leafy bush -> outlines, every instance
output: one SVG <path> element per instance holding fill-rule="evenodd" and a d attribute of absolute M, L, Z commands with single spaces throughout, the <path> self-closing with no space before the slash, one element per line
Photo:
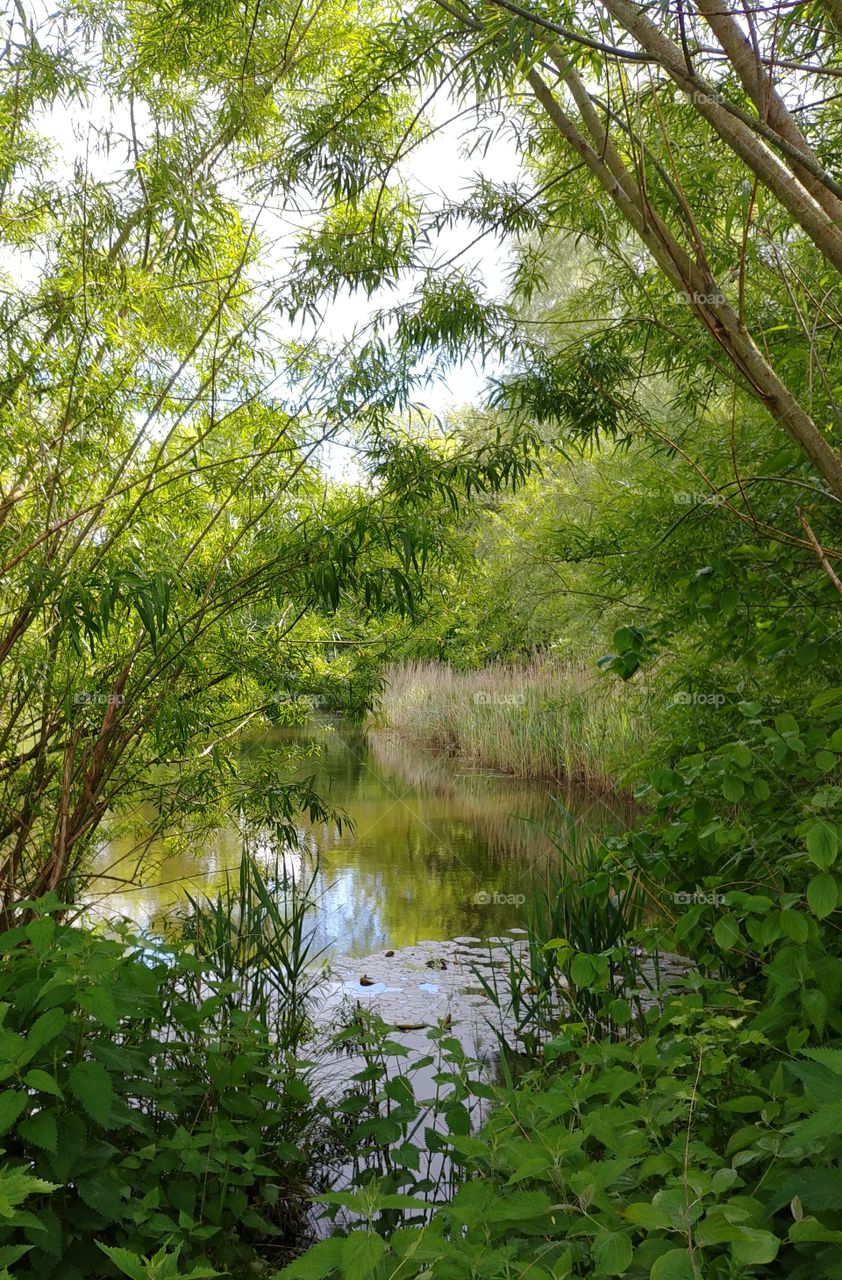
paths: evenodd
<path fill-rule="evenodd" d="M 838 760 L 842 750 L 842 688 L 817 695 L 811 707 L 797 718 L 786 710 L 769 717 L 755 701 L 740 704 L 741 718 L 730 739 L 654 772 L 652 781 L 661 823 L 628 839 L 636 866 L 661 899 L 674 925 L 669 939 L 674 948 L 687 950 L 703 970 L 731 972 L 746 993 L 763 1003 L 757 1024 L 791 1052 L 832 1032 L 842 1034 L 838 1000 L 842 985 L 836 909 L 842 895 L 834 868 L 840 843 L 842 792 L 838 784 Z"/>
<path fill-rule="evenodd" d="M 430 1221 L 393 1227 L 389 1212 L 400 1198 L 373 1184 L 351 1204 L 367 1225 L 341 1231 L 283 1270 L 284 1280 L 319 1280 L 330 1275 L 349 1280 L 452 1280 L 626 1275 L 637 1280 L 738 1280 L 756 1275 L 815 1276 L 818 1250 L 822 1277 L 842 1275 L 842 1232 L 839 1228 L 838 1116 L 842 1113 L 842 1050 L 810 1050 L 792 1060 L 751 1026 L 752 1008 L 726 982 L 696 978 L 690 991 L 649 1010 L 645 1034 L 622 1042 L 589 1041 L 584 1024 L 570 1024 L 546 1048 L 542 1066 L 514 1086 L 497 1090 L 495 1111 L 479 1134 L 451 1133 L 446 1143 L 460 1167 L 461 1185 L 449 1202 L 437 1204 Z"/>
<path fill-rule="evenodd" d="M 4 1211 L 0 1181 L 0 1261 L 21 1252 L 15 1274 L 21 1278 L 59 1276 L 67 1280 L 122 1274 L 119 1250 L 158 1256 L 143 1275 L 176 1275 L 163 1264 L 180 1254 L 187 1272 L 254 1276 L 257 1254 L 280 1261 L 301 1230 L 301 1196 L 317 1126 L 310 1090 L 288 1049 L 248 1007 L 231 1002 L 232 983 L 182 943 L 154 944 L 127 934 L 109 939 L 42 914 L 0 936 L 0 1076 L 0 1127 L 10 1176 L 32 1193 L 26 1215 Z"/>

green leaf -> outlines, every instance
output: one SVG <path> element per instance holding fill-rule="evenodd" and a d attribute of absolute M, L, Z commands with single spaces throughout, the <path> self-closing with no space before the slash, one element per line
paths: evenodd
<path fill-rule="evenodd" d="M 825 870 L 833 864 L 838 851 L 838 838 L 836 830 L 831 824 L 822 819 L 814 819 L 807 831 L 805 839 L 808 852 L 813 861 L 820 869 Z"/>
<path fill-rule="evenodd" d="M 97 1173 L 78 1179 L 78 1192 L 83 1201 L 110 1222 L 116 1221 L 122 1218 L 126 1211 L 126 1203 L 119 1192 L 123 1184 L 118 1180 L 114 1167 L 101 1169 Z"/>
<path fill-rule="evenodd" d="M 16 1209 L 31 1195 L 49 1193 L 57 1189 L 56 1184 L 31 1176 L 21 1170 L 5 1168 L 0 1170 L 0 1218 L 10 1219 L 14 1214 Z"/>
<path fill-rule="evenodd" d="M 46 1111 L 40 1111 L 19 1124 L 18 1132 L 26 1141 L 53 1153 L 57 1151 L 57 1123 L 53 1114 Z"/>
<path fill-rule="evenodd" d="M 342 1237 L 332 1237 L 313 1246 L 305 1253 L 283 1269 L 274 1280 L 321 1280 L 336 1273 L 341 1263 L 344 1241 Z"/>
<path fill-rule="evenodd" d="M 104 1127 L 110 1119 L 112 1100 L 112 1081 L 106 1069 L 98 1062 L 88 1060 L 76 1064 L 69 1073 L 68 1084 L 71 1091 L 94 1121 Z"/>
<path fill-rule="evenodd" d="M 669 1250 L 658 1258 L 652 1266 L 650 1274 L 651 1280 L 698 1280 L 698 1273 L 694 1271 L 690 1255 L 687 1249 L 678 1248 Z"/>
<path fill-rule="evenodd" d="M 794 1141 L 799 1144 L 818 1138 L 825 1138 L 842 1134 L 842 1102 L 837 1101 L 822 1105 L 811 1115 L 796 1126 L 793 1135 Z"/>
<path fill-rule="evenodd" d="M 0 1247 L 0 1267 L 7 1268 L 11 1266 L 33 1248 L 32 1244 L 27 1245 L 9 1246 Z M 7 1270 L 0 1274 L 0 1280 L 3 1280 L 4 1274 L 9 1280 L 13 1280 L 12 1274 Z"/>
<path fill-rule="evenodd" d="M 813 877 L 808 884 L 806 896 L 809 905 L 813 913 L 821 919 L 829 915 L 836 907 L 838 899 L 838 889 L 834 877 L 827 873 L 822 873 Z"/>
<path fill-rule="evenodd" d="M 5 1090 L 0 1095 L 0 1134 L 4 1133 L 12 1127 L 29 1104 L 30 1098 L 24 1090 Z"/>
<path fill-rule="evenodd" d="M 97 1241 L 98 1246 L 121 1272 L 133 1280 L 148 1280 L 149 1273 L 145 1264 L 136 1255 L 125 1249 L 116 1247 L 111 1247 Z"/>
<path fill-rule="evenodd" d="M 828 1228 L 823 1225 L 813 1217 L 806 1217 L 796 1222 L 790 1227 L 789 1236 L 790 1240 L 796 1243 L 842 1243 L 842 1231 Z"/>
<path fill-rule="evenodd" d="M 36 1020 L 26 1037 L 27 1050 L 31 1056 L 52 1041 L 64 1028 L 68 1021 L 67 1016 L 59 1007 L 50 1008 Z"/>
<path fill-rule="evenodd" d="M 722 792 L 725 799 L 731 802 L 736 802 L 742 799 L 745 792 L 745 788 L 743 783 L 739 778 L 733 777 L 726 777 L 722 783 Z"/>
<path fill-rule="evenodd" d="M 55 922 L 50 916 L 42 916 L 31 921 L 26 927 L 25 931 L 36 955 L 40 957 L 46 954 L 50 947 L 54 936 L 56 927 Z"/>
<path fill-rule="evenodd" d="M 670 1229 L 672 1225 L 672 1218 L 665 1210 L 653 1204 L 646 1202 L 636 1202 L 627 1206 L 623 1213 L 623 1217 L 632 1224 L 641 1226 L 650 1231 L 665 1229 Z"/>
<path fill-rule="evenodd" d="M 113 1030 L 117 1028 L 118 1021 L 113 998 L 110 991 L 104 987 L 95 987 L 82 992 L 79 997 L 79 1006 L 108 1028 Z"/>
<path fill-rule="evenodd" d="M 353 1231 L 343 1240 L 341 1260 L 342 1275 L 345 1280 L 370 1280 L 385 1250 L 385 1242 L 381 1236 L 371 1231 Z"/>
<path fill-rule="evenodd" d="M 731 1254 L 735 1261 L 748 1265 L 760 1265 L 767 1264 L 773 1261 L 777 1255 L 780 1244 L 779 1239 L 770 1231 L 739 1225 L 740 1239 L 731 1243 Z"/>
<path fill-rule="evenodd" d="M 817 988 L 802 988 L 800 994 L 801 1005 L 808 1023 L 814 1025 L 817 1031 L 821 1035 L 825 1028 L 830 1009 L 827 997 Z"/>
<path fill-rule="evenodd" d="M 798 910 L 784 909 L 780 914 L 779 920 L 782 932 L 791 940 L 799 944 L 806 942 L 809 931 L 807 919 Z"/>
<path fill-rule="evenodd" d="M 596 971 L 592 957 L 584 952 L 578 952 L 573 958 L 570 965 L 570 976 L 574 984 L 579 987 L 586 987 L 593 981 Z"/>
<path fill-rule="evenodd" d="M 594 1275 L 614 1276 L 623 1274 L 631 1264 L 633 1256 L 633 1248 L 629 1236 L 622 1232 L 604 1231 L 595 1238 L 593 1246 Z"/>
<path fill-rule="evenodd" d="M 842 1076 L 842 1049 L 821 1046 L 816 1048 L 803 1050 L 803 1056 L 807 1057 L 827 1068 L 836 1075 Z"/>
<path fill-rule="evenodd" d="M 713 932 L 714 938 L 718 946 L 724 950 L 730 950 L 741 941 L 741 937 L 738 924 L 733 915 L 725 915 L 715 922 Z"/>

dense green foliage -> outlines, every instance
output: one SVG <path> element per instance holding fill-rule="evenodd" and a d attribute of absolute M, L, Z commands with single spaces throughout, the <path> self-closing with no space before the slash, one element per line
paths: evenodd
<path fill-rule="evenodd" d="M 299 722 L 313 702 L 361 715 L 376 698 L 386 658 L 453 665 L 400 668 L 382 704 L 400 726 L 520 772 L 599 774 L 597 761 L 637 785 L 641 821 L 537 893 L 526 960 L 513 957 L 502 1086 L 476 1080 L 457 1040 L 437 1032 L 429 1059 L 407 1065 L 386 1028 L 353 1021 L 341 1043 L 362 1058 L 328 1141 L 356 1154 L 350 1188 L 328 1194 L 336 1229 L 283 1274 L 370 1280 L 629 1275 L 637 1280 L 842 1276 L 842 1078 L 840 562 L 842 189 L 831 171 L 842 137 L 839 1 L 637 6 L 632 0 L 379 3 L 62 1 L 55 10 L 14 6 L 0 79 L 0 574 L 0 996 L 1 1268 L 18 1277 L 271 1275 L 302 1242 L 302 1199 L 325 1138 L 298 1053 L 307 1037 L 308 935 L 283 875 L 266 882 L 247 860 L 238 888 L 190 906 L 178 940 L 107 936 L 67 923 L 104 832 L 131 831 L 146 801 L 154 830 L 196 843 L 224 818 L 281 852 L 302 813 L 328 815 L 296 746 L 241 749 L 245 727 Z M 474 154 L 505 139 L 519 166 L 511 182 L 482 169 L 437 195 L 412 175 L 412 156 L 436 130 L 443 101 Z M 589 700 L 536 687 L 518 704 L 459 703 L 504 672 L 505 693 L 559 659 L 566 673 L 588 671 Z M 489 375 L 483 400 L 440 422 L 423 402 L 429 384 L 472 361 Z M 639 990 L 653 947 L 685 958 L 679 991 Z M 485 285 L 470 250 L 494 237 L 511 267 L 500 297 Z M 413 707 L 412 679 L 435 690 L 422 716 Z M 437 1096 L 420 1098 L 414 1076 L 430 1067 Z M 91 125 L 78 139 L 63 121 L 82 113 Z"/>
<path fill-rule="evenodd" d="M 495 1113 L 478 1135 L 455 1135 L 448 1142 L 467 1180 L 427 1226 L 408 1226 L 386 1235 L 354 1233 L 318 1246 L 282 1274 L 292 1279 L 330 1276 L 471 1277 L 622 1275 L 667 1280 L 773 1274 L 805 1277 L 812 1274 L 836 1275 L 839 1264 L 837 1136 L 827 1132 L 828 1118 L 839 1111 L 842 1060 L 837 1050 L 805 1050 L 784 1060 L 770 1055 L 764 1037 L 748 1025 L 749 1009 L 728 984 L 710 981 L 654 1010 L 641 1039 L 590 1042 L 581 1023 L 566 1028 L 546 1046 L 544 1063 L 516 1086 L 497 1091 Z"/>
<path fill-rule="evenodd" d="M 196 943 L 155 944 L 124 931 L 111 938 L 58 922 L 43 902 L 31 921 L 3 933 L 0 1121 L 7 1173 L 27 1195 L 25 1211 L 3 1213 L 0 1261 L 21 1277 L 120 1275 L 119 1256 L 162 1253 L 162 1278 L 176 1254 L 204 1274 L 251 1274 L 256 1253 L 281 1261 L 301 1234 L 311 1153 L 324 1142 L 324 1126 L 302 1070 L 294 1063 L 313 980 L 302 971 L 306 955 L 296 944 L 304 903 L 293 903 L 284 917 L 256 867 L 245 862 L 240 884 L 232 887 L 227 904 L 227 941 L 217 933 L 211 949 L 214 910 L 199 905 L 190 912 L 187 932 Z M 299 967 L 295 988 L 277 962 L 285 954 Z M 235 901 L 240 907 L 239 923 L 232 923 Z M 110 1265 L 100 1249 L 112 1249 Z"/>

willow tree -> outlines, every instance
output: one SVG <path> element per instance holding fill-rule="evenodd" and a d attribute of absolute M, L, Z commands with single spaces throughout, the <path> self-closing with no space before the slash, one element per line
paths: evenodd
<path fill-rule="evenodd" d="M 407 444 L 393 428 L 394 378 L 383 390 L 350 348 L 341 364 L 322 362 L 313 344 L 312 279 L 330 273 L 330 260 L 314 259 L 307 272 L 288 270 L 291 217 L 367 199 L 378 174 L 370 161 L 396 147 L 408 106 L 398 93 L 383 108 L 344 124 L 335 115 L 335 96 L 362 22 L 378 20 L 373 9 L 269 0 L 244 10 L 240 4 L 64 4 L 56 14 L 18 4 L 5 42 L 0 110 L 0 231 L 4 244 L 0 397 L 0 558 L 2 565 L 0 764 L 0 893 L 7 920 L 21 899 L 53 891 L 70 898 L 106 813 L 150 797 L 162 819 L 213 817 L 212 800 L 230 792 L 234 807 L 285 834 L 300 806 L 321 810 L 311 789 L 258 766 L 249 795 L 232 778 L 237 730 L 293 696 L 323 651 L 326 615 L 347 599 L 361 611 L 412 608 L 425 562 L 434 557 L 466 483 L 504 483 L 526 465 L 523 450 Z M 323 450 L 336 437 L 360 445 L 363 481 L 331 486 L 324 477 Z"/>
<path fill-rule="evenodd" d="M 363 85 L 378 93 L 395 82 L 412 87 L 419 106 L 415 122 L 383 164 L 383 193 L 403 151 L 415 147 L 435 96 L 478 112 L 476 144 L 493 131 L 507 131 L 516 139 L 532 181 L 516 187 L 484 180 L 468 195 L 451 195 L 438 220 L 468 219 L 486 232 L 497 229 L 542 234 L 562 228 L 624 258 L 637 283 L 639 310 L 667 341 L 673 328 L 672 360 L 680 368 L 684 344 L 757 401 L 781 433 L 806 458 L 819 484 L 836 503 L 842 499 L 837 378 L 834 373 L 834 344 L 840 321 L 838 281 L 842 260 L 842 184 L 832 171 L 840 142 L 836 10 L 822 3 L 735 6 L 720 0 L 643 7 L 625 0 L 537 7 L 501 0 L 476 5 L 460 0 L 425 0 L 368 30 L 359 55 L 344 76 L 343 112 L 369 112 Z M 461 340 L 523 357 L 529 345 L 493 308 L 482 307 L 470 287 L 442 287 L 422 292 L 414 321 L 404 316 L 405 335 L 432 346 Z M 387 234 L 386 201 L 369 218 L 372 246 Z M 788 311 L 786 345 L 768 315 L 782 304 Z M 799 541 L 816 551 L 809 532 L 799 529 Z M 810 367 L 805 379 L 791 356 Z M 363 240 L 365 219 L 357 216 L 356 229 Z M 685 309 L 676 326 L 674 300 Z M 337 229 L 326 222 L 325 244 Z"/>

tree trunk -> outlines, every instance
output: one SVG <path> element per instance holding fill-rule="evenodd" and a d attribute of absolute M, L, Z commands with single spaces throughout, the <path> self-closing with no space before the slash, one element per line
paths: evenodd
<path fill-rule="evenodd" d="M 757 57 L 750 41 L 744 34 L 726 4 L 726 0 L 696 0 L 698 8 L 705 18 L 736 71 L 746 93 L 754 103 L 761 119 L 765 119 L 779 135 L 806 155 L 814 158 L 812 150 L 777 90 L 771 77 Z M 837 226 L 842 227 L 842 202 L 806 169 L 793 162 L 793 168 L 802 183 Z"/>
<path fill-rule="evenodd" d="M 628 171 L 601 126 L 595 109 L 582 112 L 587 128 L 597 131 L 593 141 L 599 148 L 599 154 L 566 113 L 538 72 L 533 70 L 526 75 L 536 97 L 565 141 L 579 154 L 631 226 L 636 231 L 668 279 L 687 300 L 740 373 L 754 395 L 811 461 L 836 497 L 842 501 L 842 460 L 764 357 L 712 275 L 694 262 L 648 203 L 634 176 Z"/>

